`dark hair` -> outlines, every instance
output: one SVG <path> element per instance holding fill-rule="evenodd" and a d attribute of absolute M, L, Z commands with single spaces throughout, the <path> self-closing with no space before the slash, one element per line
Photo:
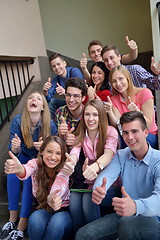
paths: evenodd
<path fill-rule="evenodd" d="M 99 67 L 104 73 L 104 80 L 100 88 L 100 90 L 110 90 L 111 88 L 109 82 L 109 72 L 110 72 L 106 67 L 104 63 L 105 62 L 100 62 L 102 61 L 94 63 L 91 69 L 90 74 L 92 74 L 92 71 L 94 67 L 95 66 Z M 91 82 L 93 83 L 93 81 Z M 93 85 L 95 84 L 91 84 Z M 92 78 L 91 79 L 92 81 Z"/>
<path fill-rule="evenodd" d="M 105 46 L 104 46 L 101 52 L 101 56 L 103 57 L 103 54 L 108 51 L 111 50 L 113 50 L 118 57 L 120 54 L 118 48 L 112 45 L 107 45 Z"/>
<path fill-rule="evenodd" d="M 61 54 L 57 53 L 53 53 L 49 58 L 49 62 L 50 62 L 55 59 L 59 57 L 63 62 L 64 60 L 64 59 Z"/>
<path fill-rule="evenodd" d="M 82 96 L 86 96 L 87 94 L 87 87 L 84 79 L 83 79 L 77 77 L 73 78 L 67 79 L 65 89 L 66 92 L 67 90 L 67 88 L 70 87 L 74 87 L 80 89 L 82 92 Z"/>
<path fill-rule="evenodd" d="M 102 43 L 98 40 L 93 40 L 89 43 L 88 48 L 88 53 L 90 50 L 91 46 L 96 45 L 100 45 L 103 49 L 103 47 Z"/>
<path fill-rule="evenodd" d="M 147 129 L 147 125 L 146 121 L 142 112 L 138 111 L 131 111 L 129 112 L 123 113 L 121 117 L 120 116 L 120 121 L 121 127 L 124 123 L 128 123 L 131 122 L 135 120 L 139 120 L 141 124 L 142 130 L 143 130 Z"/>

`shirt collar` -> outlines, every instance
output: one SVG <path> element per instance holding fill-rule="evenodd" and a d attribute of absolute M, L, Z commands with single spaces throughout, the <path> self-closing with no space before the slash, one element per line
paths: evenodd
<path fill-rule="evenodd" d="M 152 148 L 148 142 L 147 142 L 149 147 L 148 150 L 148 151 L 144 158 L 141 160 L 139 161 L 142 162 L 142 161 L 147 165 L 149 165 L 150 161 L 151 158 L 152 160 Z M 129 151 L 129 155 L 128 160 L 137 160 L 138 161 L 136 157 L 133 155 L 132 151 Z"/>

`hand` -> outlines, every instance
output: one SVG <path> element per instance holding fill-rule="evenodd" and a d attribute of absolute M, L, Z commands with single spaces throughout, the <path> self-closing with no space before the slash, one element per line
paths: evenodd
<path fill-rule="evenodd" d="M 50 207 L 52 207 L 55 211 L 59 210 L 62 206 L 62 199 L 58 194 L 60 193 L 60 189 L 56 189 L 58 190 L 55 190 L 55 192 L 50 193 L 47 198 L 47 202 Z"/>
<path fill-rule="evenodd" d="M 60 119 L 61 123 L 58 129 L 59 133 L 61 136 L 65 136 L 68 132 L 68 126 L 63 116 L 61 116 Z"/>
<path fill-rule="evenodd" d="M 140 111 L 140 110 L 135 103 L 131 100 L 130 96 L 128 96 L 128 103 L 127 108 L 128 106 L 129 111 Z"/>
<path fill-rule="evenodd" d="M 92 193 L 92 200 L 94 203 L 99 205 L 102 201 L 104 198 L 106 194 L 106 184 L 107 180 L 105 176 L 102 181 L 102 185 L 96 188 Z"/>
<path fill-rule="evenodd" d="M 136 205 L 135 203 L 130 197 L 127 193 L 124 188 L 124 186 L 122 186 L 121 189 L 122 195 L 125 197 L 123 198 L 114 197 L 112 200 L 112 204 L 114 208 L 114 209 L 118 215 L 123 216 L 130 216 L 136 213 Z"/>
<path fill-rule="evenodd" d="M 108 102 L 104 103 L 104 106 L 106 113 L 110 113 L 112 109 L 113 104 L 112 103 L 111 99 L 108 95 L 107 98 Z"/>
<path fill-rule="evenodd" d="M 151 60 L 151 69 L 153 73 L 157 75 L 160 74 L 160 64 L 155 62 L 154 57 L 152 57 Z"/>
<path fill-rule="evenodd" d="M 88 90 L 87 94 L 89 98 L 89 100 L 91 100 L 95 99 L 95 90 L 91 85 L 89 88 L 88 86 Z"/>
<path fill-rule="evenodd" d="M 134 51 L 138 49 L 138 47 L 135 41 L 133 40 L 129 40 L 129 38 L 127 35 L 125 38 L 127 44 L 131 51 Z"/>
<path fill-rule="evenodd" d="M 87 59 L 85 53 L 84 54 L 83 52 L 82 57 L 80 61 L 80 67 L 85 70 L 87 67 Z"/>
<path fill-rule="evenodd" d="M 66 159 L 66 160 L 63 167 L 63 173 L 68 176 L 69 176 L 74 172 L 75 166 L 76 164 L 74 159 L 67 153 L 65 153 Z"/>
<path fill-rule="evenodd" d="M 63 95 L 65 94 L 65 90 L 62 86 L 57 83 L 56 91 L 58 93 L 56 94 Z"/>
<path fill-rule="evenodd" d="M 33 145 L 39 152 L 39 150 L 43 142 L 43 138 L 41 137 L 40 137 L 38 142 L 34 142 Z"/>
<path fill-rule="evenodd" d="M 10 151 L 9 152 L 10 159 L 7 159 L 5 162 L 4 166 L 4 170 L 6 174 L 17 173 L 19 173 L 20 170 L 22 165 L 16 156 Z"/>
<path fill-rule="evenodd" d="M 52 86 L 51 82 L 51 78 L 49 77 L 47 82 L 44 84 L 43 89 L 45 92 L 49 92 L 48 91 Z"/>
<path fill-rule="evenodd" d="M 11 146 L 12 150 L 15 154 L 19 153 L 21 145 L 21 140 L 15 132 L 14 139 L 13 137 L 11 141 L 12 147 Z"/>
<path fill-rule="evenodd" d="M 72 132 L 76 129 L 73 127 L 67 132 L 66 137 L 66 142 L 67 146 L 72 146 L 74 144 L 75 140 L 75 136 Z"/>
<path fill-rule="evenodd" d="M 82 168 L 83 172 L 83 174 L 84 178 L 90 181 L 94 180 L 95 178 L 96 180 L 97 174 L 98 170 L 99 172 L 98 164 L 96 163 L 91 164 L 90 167 L 88 164 L 89 160 L 90 159 L 86 158 L 84 164 Z"/>

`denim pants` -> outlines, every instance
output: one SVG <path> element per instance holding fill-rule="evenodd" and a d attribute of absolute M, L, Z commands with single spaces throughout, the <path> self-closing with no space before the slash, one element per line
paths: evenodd
<path fill-rule="evenodd" d="M 75 240 L 116 240 L 117 238 L 120 240 L 152 240 L 150 239 L 156 240 L 160 240 L 160 224 L 155 217 L 145 217 L 140 215 L 136 216 L 123 217 L 119 216 L 115 213 L 113 213 L 105 216 L 79 229 L 76 235 L 76 236 Z"/>
<path fill-rule="evenodd" d="M 54 121 L 55 117 L 55 113 L 58 108 L 65 105 L 66 103 L 66 101 L 62 99 L 54 98 L 54 97 L 50 100 L 49 105 L 49 107 L 51 115 L 51 117 Z"/>
<path fill-rule="evenodd" d="M 28 226 L 28 231 L 29 239 L 32 240 L 60 240 L 64 238 L 62 237 L 67 237 L 71 236 L 72 232 L 72 222 L 70 214 L 68 211 L 54 212 L 50 213 L 43 209 L 39 209 L 32 213 L 29 219 Z"/>

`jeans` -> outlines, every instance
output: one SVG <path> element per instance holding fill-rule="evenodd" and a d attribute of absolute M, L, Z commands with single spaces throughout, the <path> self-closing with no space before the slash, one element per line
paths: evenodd
<path fill-rule="evenodd" d="M 54 98 L 54 97 L 50 100 L 49 105 L 49 107 L 51 115 L 51 117 L 54 121 L 55 115 L 55 113 L 58 108 L 65 105 L 66 103 L 66 101 L 62 99 Z"/>
<path fill-rule="evenodd" d="M 33 212 L 29 219 L 28 226 L 28 231 L 29 239 L 32 240 L 59 240 L 63 239 L 64 236 L 66 238 L 72 235 L 72 222 L 71 217 L 68 211 L 54 212 L 50 213 L 43 209 L 41 209 L 34 212 Z"/>
<path fill-rule="evenodd" d="M 140 215 L 136 216 L 124 217 L 118 216 L 118 215 L 114 213 L 105 216 L 85 226 L 78 230 L 75 240 L 115 240 L 119 237 L 119 240 L 149 240 L 153 239 L 156 240 L 160 240 L 160 223 L 153 217 L 145 217 Z"/>

